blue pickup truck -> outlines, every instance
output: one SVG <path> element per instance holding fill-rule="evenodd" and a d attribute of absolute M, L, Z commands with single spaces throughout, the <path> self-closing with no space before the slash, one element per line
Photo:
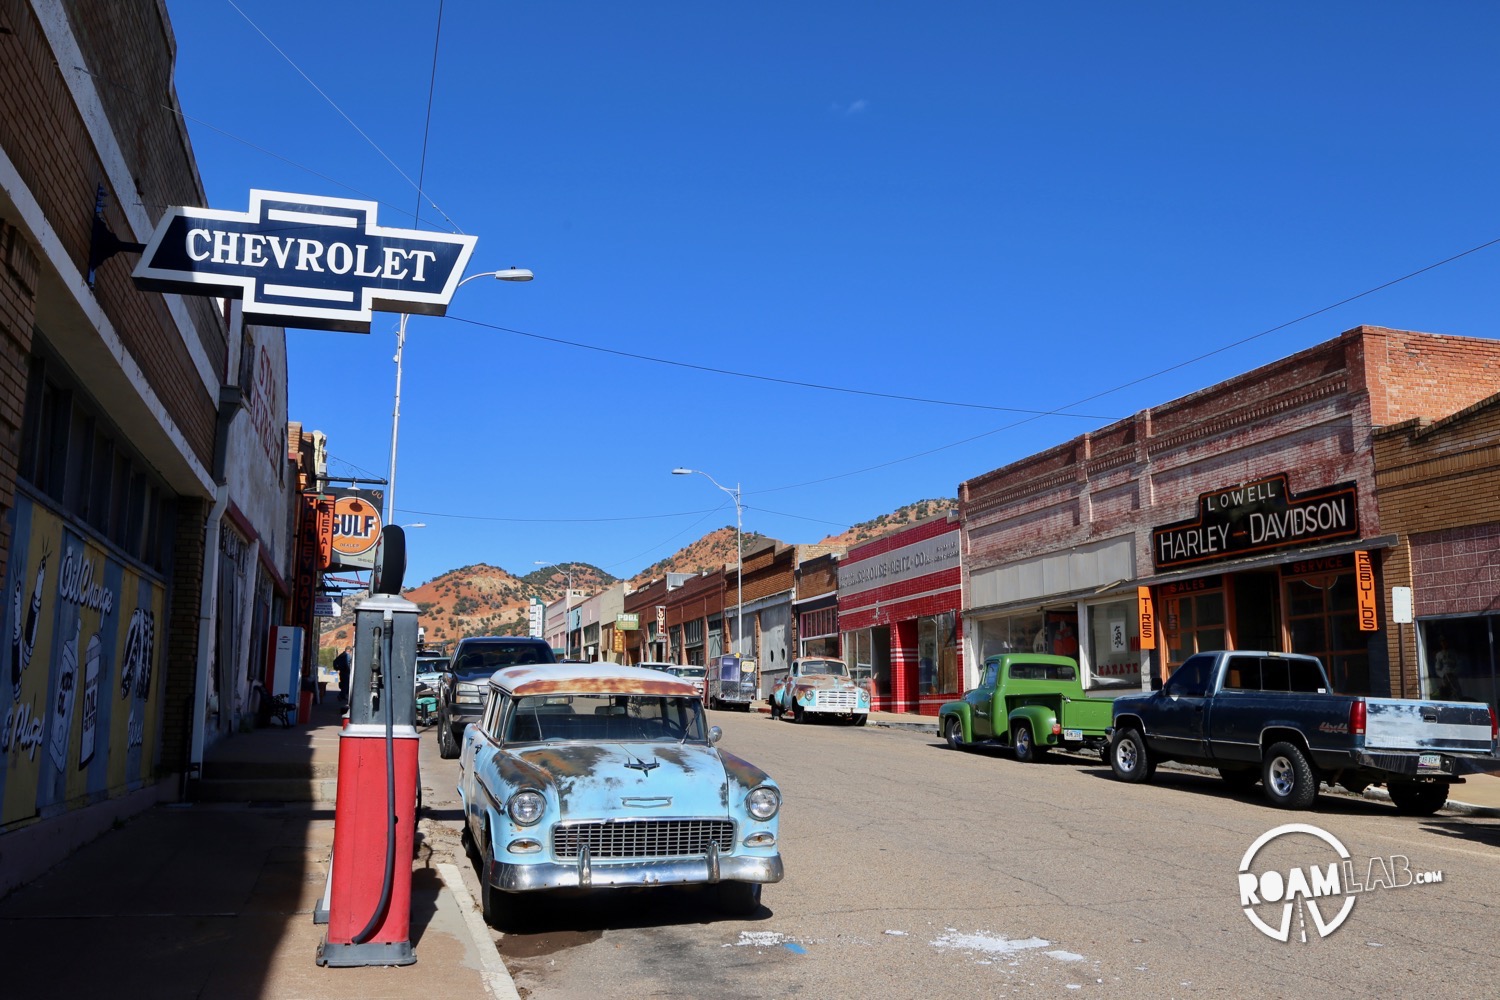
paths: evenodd
<path fill-rule="evenodd" d="M 1116 698 L 1107 756 L 1115 777 L 1131 783 L 1149 780 L 1157 764 L 1169 760 L 1216 767 L 1230 785 L 1247 788 L 1262 781 L 1267 799 L 1281 808 L 1304 809 L 1313 806 L 1321 783 L 1338 784 L 1357 793 L 1382 782 L 1399 812 L 1430 816 L 1446 803 L 1450 784 L 1462 782 L 1460 759 L 1494 757 L 1497 729 L 1495 712 L 1486 704 L 1368 697 L 1334 693 L 1320 661 L 1313 656 L 1258 651 L 1199 652 L 1183 662 L 1159 691 Z"/>

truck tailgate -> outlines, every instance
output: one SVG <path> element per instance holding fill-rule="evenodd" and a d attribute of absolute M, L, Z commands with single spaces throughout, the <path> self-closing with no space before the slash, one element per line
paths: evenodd
<path fill-rule="evenodd" d="M 1436 750 L 1485 754 L 1494 752 L 1489 706 L 1480 703 L 1423 701 L 1368 698 L 1365 743 L 1366 749 Z"/>

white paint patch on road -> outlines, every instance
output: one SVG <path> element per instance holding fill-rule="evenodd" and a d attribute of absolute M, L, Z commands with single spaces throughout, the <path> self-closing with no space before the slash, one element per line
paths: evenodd
<path fill-rule="evenodd" d="M 932 941 L 933 946 L 940 949 L 958 950 L 992 955 L 1007 954 L 1048 947 L 1052 942 L 1036 937 L 1015 940 L 984 932 L 969 934 L 960 933 L 950 927 L 947 933 Z"/>
<path fill-rule="evenodd" d="M 778 932 L 760 931 L 743 931 L 737 941 L 733 942 L 732 946 L 775 947 L 784 945 L 795 940 L 791 937 Z"/>
<path fill-rule="evenodd" d="M 1072 962 L 1078 962 L 1085 961 L 1085 957 L 1078 954 L 1062 950 L 1052 950 L 1044 953 L 1048 956 L 1061 961 Z"/>
<path fill-rule="evenodd" d="M 890 936 L 907 936 L 908 932 L 901 930 L 891 930 L 889 929 L 884 931 L 884 934 Z"/>

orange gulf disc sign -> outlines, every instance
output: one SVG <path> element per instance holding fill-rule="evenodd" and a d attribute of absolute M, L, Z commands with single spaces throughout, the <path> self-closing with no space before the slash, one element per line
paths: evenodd
<path fill-rule="evenodd" d="M 336 497 L 334 508 L 332 545 L 335 552 L 344 556 L 358 556 L 371 553 L 379 539 L 382 527 L 382 518 L 379 509 L 367 499 L 357 496 L 345 495 Z"/>

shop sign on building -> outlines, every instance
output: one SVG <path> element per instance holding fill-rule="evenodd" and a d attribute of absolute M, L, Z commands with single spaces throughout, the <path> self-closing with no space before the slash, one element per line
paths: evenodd
<path fill-rule="evenodd" d="M 169 207 L 146 245 L 133 274 L 137 286 L 146 290 L 241 297 L 246 320 L 298 327 L 368 333 L 374 309 L 442 316 L 458 285 L 477 238 L 473 236 L 391 228 L 377 225 L 377 202 L 252 190 L 248 212 L 185 207 Z"/>
<path fill-rule="evenodd" d="M 1356 485 L 1352 482 L 1295 495 L 1289 491 L 1287 472 L 1259 480 L 1199 494 L 1197 517 L 1156 528 L 1152 530 L 1152 555 L 1157 570 L 1211 562 L 1277 549 L 1357 536 L 1359 532 Z"/>
<path fill-rule="evenodd" d="M 635 613 L 623 613 L 617 614 L 615 624 L 616 630 L 639 630 L 639 615 Z"/>
<path fill-rule="evenodd" d="M 839 566 L 839 595 L 844 597 L 958 567 L 960 551 L 959 531 L 954 530 L 860 560 Z"/>

